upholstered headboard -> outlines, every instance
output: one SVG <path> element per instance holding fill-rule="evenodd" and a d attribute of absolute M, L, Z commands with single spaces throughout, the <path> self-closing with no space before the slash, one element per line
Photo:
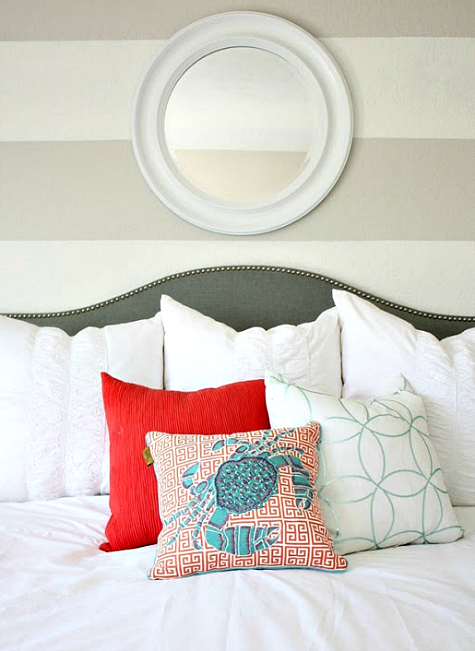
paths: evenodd
<path fill-rule="evenodd" d="M 283 323 L 297 324 L 313 320 L 324 310 L 333 305 L 331 293 L 333 288 L 344 289 L 376 303 L 383 309 L 402 317 L 419 329 L 426 330 L 441 338 L 458 333 L 475 323 L 475 317 L 434 314 L 418 311 L 417 306 L 409 307 L 398 305 L 333 279 L 311 272 L 289 268 L 258 266 L 228 266 L 197 269 L 167 276 L 121 295 L 91 306 L 53 313 L 35 314 L 11 314 L 7 315 L 41 325 L 58 326 L 70 334 L 74 334 L 86 326 L 99 326 L 130 321 L 153 316 L 159 309 L 161 294 L 167 294 L 179 301 L 239 330 L 258 325 L 267 328 Z"/>

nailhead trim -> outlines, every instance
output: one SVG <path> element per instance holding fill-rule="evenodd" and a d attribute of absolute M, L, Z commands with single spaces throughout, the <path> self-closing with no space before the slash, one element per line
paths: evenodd
<path fill-rule="evenodd" d="M 311 278 L 327 283 L 339 289 L 345 290 L 364 298 L 393 309 L 419 316 L 432 319 L 474 323 L 475 316 L 455 316 L 424 312 L 394 303 L 357 289 L 351 286 L 328 277 L 312 272 L 282 267 L 251 265 L 227 266 L 202 268 L 169 275 L 128 292 L 104 301 L 82 308 L 59 312 L 39 313 L 12 313 L 4 315 L 13 318 L 32 319 L 67 317 L 92 311 L 121 301 L 172 280 L 200 274 L 233 271 L 260 271 L 276 273 L 283 273 Z"/>

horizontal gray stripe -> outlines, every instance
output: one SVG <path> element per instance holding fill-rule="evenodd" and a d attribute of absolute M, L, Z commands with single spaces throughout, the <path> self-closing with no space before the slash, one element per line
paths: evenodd
<path fill-rule="evenodd" d="M 166 209 L 150 190 L 138 170 L 130 143 L 125 141 L 101 142 L 34 142 L 0 143 L 0 240 L 229 240 L 234 238 L 204 231 L 187 223 Z M 475 221 L 473 214 L 475 187 L 473 180 L 475 141 L 455 140 L 418 140 L 356 139 L 343 175 L 328 197 L 310 214 L 286 228 L 266 234 L 238 239 L 276 241 L 365 240 L 475 240 Z"/>
<path fill-rule="evenodd" d="M 347 36 L 475 36 L 475 13 L 472 0 L 380 0 L 376 2 L 350 2 L 344 0 L 222 0 L 43 0 L 34 2 L 30 0 L 0 0 L 0 40 L 80 40 L 103 39 L 167 39 L 178 30 L 196 20 L 214 13 L 237 10 L 249 10 L 271 13 L 296 23 L 318 37 Z"/>

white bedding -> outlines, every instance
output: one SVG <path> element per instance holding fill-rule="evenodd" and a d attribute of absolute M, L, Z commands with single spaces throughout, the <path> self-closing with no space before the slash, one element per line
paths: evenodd
<path fill-rule="evenodd" d="M 106 554 L 98 550 L 109 513 L 107 496 L 0 505 L 0 650 L 5 651 L 158 651 L 328 651 L 435 651 L 439 650 L 472 651 L 475 647 L 475 507 L 456 508 L 459 520 L 466 530 L 466 537 L 454 543 L 429 546 L 409 546 L 349 555 L 349 571 L 340 575 L 308 570 L 253 570 L 212 574 L 168 581 L 149 581 L 145 575 L 154 558 L 154 547 Z"/>

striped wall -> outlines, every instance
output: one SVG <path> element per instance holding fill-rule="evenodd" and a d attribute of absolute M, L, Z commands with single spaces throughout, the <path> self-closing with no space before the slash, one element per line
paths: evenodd
<path fill-rule="evenodd" d="M 39 260 L 38 245 L 56 260 L 50 274 L 65 278 L 64 267 L 71 256 L 59 256 L 56 241 L 64 251 L 74 250 L 80 269 L 90 264 L 90 250 L 116 251 L 134 258 L 133 269 L 115 261 L 118 292 L 169 271 L 188 269 L 192 260 L 205 265 L 250 261 L 306 267 L 333 273 L 343 280 L 361 284 L 390 298 L 418 301 L 407 286 L 413 277 L 404 272 L 388 276 L 374 271 L 386 263 L 390 250 L 401 268 L 411 268 L 424 292 L 425 308 L 432 309 L 441 296 L 424 281 L 433 274 L 433 260 L 437 256 L 440 274 L 450 267 L 447 278 L 465 288 L 462 294 L 446 292 L 458 312 L 475 313 L 475 274 L 475 5 L 473 0 L 366 0 L 352 4 L 344 0 L 47 0 L 0 0 L 0 273 L 7 268 L 12 282 L 0 284 L 0 310 L 18 303 L 18 289 Z M 176 30 L 208 14 L 232 10 L 254 10 L 272 13 L 297 23 L 321 39 L 342 68 L 350 88 L 355 110 L 355 137 L 349 161 L 337 185 L 321 204 L 304 218 L 277 232 L 242 238 L 209 233 L 184 222 L 159 203 L 141 177 L 132 152 L 128 130 L 133 94 L 144 70 Z M 68 297 L 71 305 L 96 299 L 97 287 L 84 295 L 84 280 Z M 51 300 L 47 280 L 35 293 L 22 292 L 25 310 L 42 295 Z M 141 242 L 145 242 L 154 268 L 135 255 Z M 338 251 L 338 263 L 328 265 L 327 250 Z M 373 257 L 362 273 L 362 258 Z M 450 263 L 449 259 L 459 260 L 461 267 Z"/>

